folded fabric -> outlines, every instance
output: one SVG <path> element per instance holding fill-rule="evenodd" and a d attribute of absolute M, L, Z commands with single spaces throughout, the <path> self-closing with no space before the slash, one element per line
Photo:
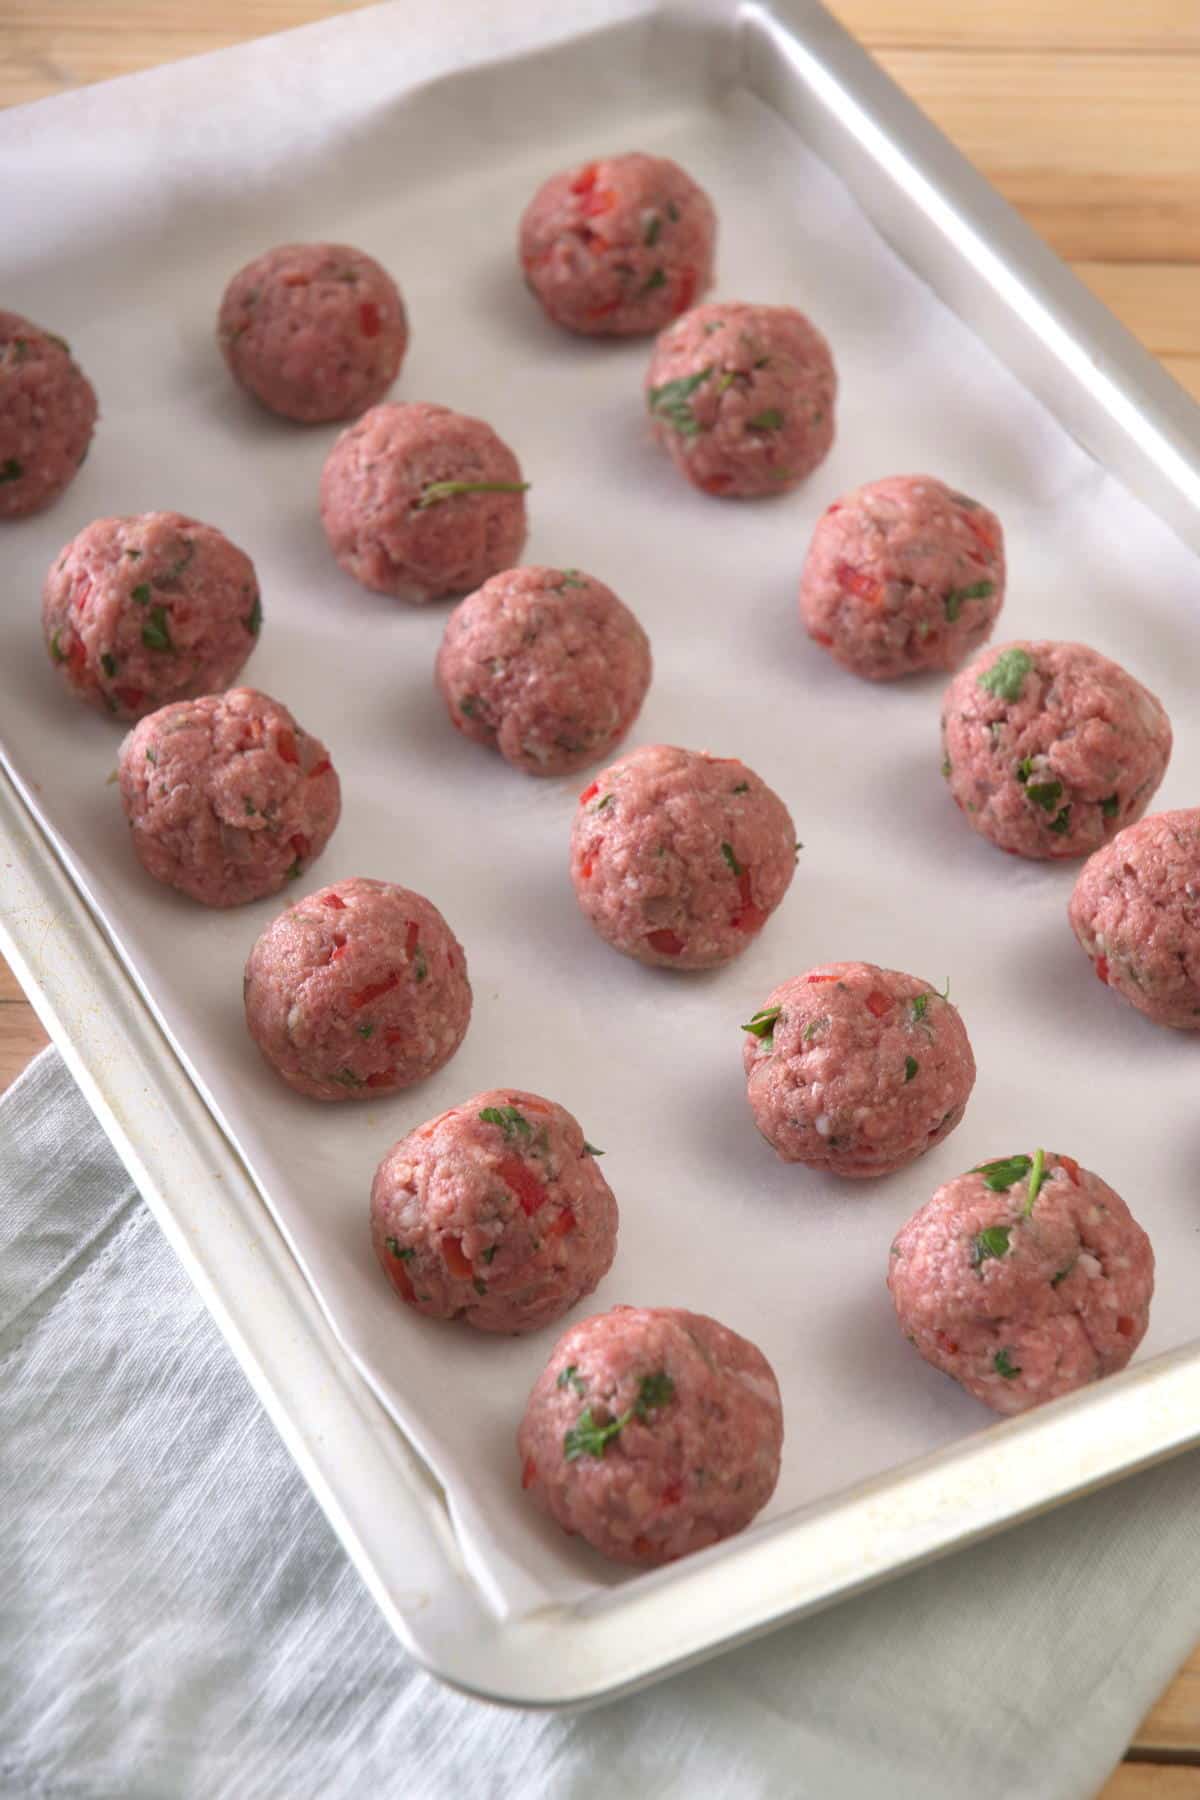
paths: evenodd
<path fill-rule="evenodd" d="M 804 1800 L 1087 1800 L 1200 1629 L 1200 1537 L 1193 1523 L 1200 1457 L 1193 1453 L 636 1696 L 580 1716 L 531 1714 L 492 1708 L 445 1689 L 404 1658 L 288 1459 L 246 1382 L 54 1051 L 44 1054 L 0 1106 L 0 1792 L 91 1800 L 442 1800 L 624 1800 L 668 1796 Z"/>

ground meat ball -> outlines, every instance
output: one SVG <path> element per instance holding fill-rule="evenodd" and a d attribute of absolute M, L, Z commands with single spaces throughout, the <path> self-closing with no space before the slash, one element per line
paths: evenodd
<path fill-rule="evenodd" d="M 608 587 L 579 570 L 521 566 L 493 577 L 457 607 L 447 624 L 437 661 L 436 679 L 454 726 L 474 741 L 497 749 L 515 767 L 535 776 L 569 773 L 610 752 L 637 718 L 651 678 L 650 644 L 638 621 Z"/>
<path fill-rule="evenodd" d="M 1019 641 L 985 651 L 957 676 L 946 692 L 942 710 L 943 770 L 953 798 L 971 826 L 1003 850 L 1030 858 L 1067 858 L 1087 855 L 1142 814 L 1163 777 L 1172 749 L 1172 729 L 1160 701 L 1118 665 L 1080 644 Z"/>
<path fill-rule="evenodd" d="M 249 558 L 217 529 L 173 512 L 95 520 L 67 546 L 48 573 L 43 591 L 43 626 L 49 654 L 71 692 L 92 706 L 127 720 L 140 718 L 168 702 L 222 690 L 235 678 L 255 646 L 263 614 L 255 570 Z"/>
<path fill-rule="evenodd" d="M 149 875 L 207 905 L 226 908 L 268 896 L 301 875 L 325 847 L 340 814 L 340 783 L 324 745 L 301 729 L 285 706 L 254 690 L 240 687 L 223 694 L 168 705 L 146 718 L 127 735 L 119 756 L 120 789 L 135 852 Z"/>
<path fill-rule="evenodd" d="M 988 638 L 1003 602 L 1005 582 L 1003 535 L 998 518 L 981 504 L 930 476 L 896 476 L 867 484 L 832 504 L 817 523 L 801 578 L 799 611 L 809 635 L 843 667 L 868 680 L 883 680 L 930 669 L 953 670 Z"/>
<path fill-rule="evenodd" d="M 549 178 L 533 197 L 520 221 L 519 256 L 528 284 L 553 322 L 582 334 L 626 336 L 654 332 L 688 308 L 712 281 L 716 226 L 715 214 L 708 196 L 673 160 L 632 153 L 589 163 Z"/>
<path fill-rule="evenodd" d="M 705 969 L 726 963 L 746 948 L 784 897 L 793 876 L 797 849 L 793 822 L 781 799 L 741 761 L 656 744 L 635 750 L 606 769 L 580 796 L 571 842 L 571 876 L 581 908 L 600 936 L 622 953 L 649 964 L 682 969 Z"/>
<path fill-rule="evenodd" d="M 827 342 L 805 316 L 791 307 L 727 303 L 698 306 L 661 333 L 645 379 L 646 399 L 655 435 L 688 480 L 706 493 L 727 497 L 758 497 L 785 492 L 810 473 L 827 455 L 834 438 L 835 369 Z"/>
<path fill-rule="evenodd" d="M 272 412 L 300 422 L 323 422 L 354 417 L 383 397 L 398 373 L 409 340 L 405 310 L 395 283 L 380 265 L 362 252 L 340 244 L 285 244 L 267 252 L 238 271 L 225 290 L 218 317 L 218 344 L 237 382 Z"/>
<path fill-rule="evenodd" d="M 546 1327 L 593 1290 L 610 1267 L 615 1253 L 618 1223 L 617 1204 L 576 1119 L 561 1106 L 519 1089 L 480 1093 L 408 1134 L 387 1153 L 376 1174 L 371 1193 L 371 1238 L 381 1266 L 403 1301 L 433 1318 L 460 1318 L 486 1332 L 521 1333 Z"/>
<path fill-rule="evenodd" d="M 749 1100 L 756 1127 L 781 1158 L 852 1179 L 886 1175 L 904 1167 L 948 1136 L 961 1120 L 975 1081 L 975 1061 L 961 1017 L 949 1000 L 916 977 L 866 963 L 827 963 L 776 987 L 746 1025 L 743 1056 Z"/>
<path fill-rule="evenodd" d="M 69 485 L 88 452 L 97 416 L 97 401 L 93 388 L 72 358 L 67 342 L 19 315 L 0 310 L 0 520 L 23 517 L 48 505 Z"/>
<path fill-rule="evenodd" d="M 526 535 L 525 483 L 515 456 L 486 423 L 435 404 L 377 406 L 339 436 L 324 466 L 320 487 L 321 518 L 334 556 L 344 570 L 368 588 L 414 603 L 469 591 L 518 560 Z"/>
<path fill-rule="evenodd" d="M 1015 1414 L 1124 1368 L 1146 1332 L 1154 1280 L 1154 1257 L 1150 1242 L 1122 1199 L 1098 1177 L 1067 1156 L 1039 1152 L 1000 1159 L 949 1181 L 906 1223 L 892 1247 L 888 1283 L 902 1330 L 925 1359 L 960 1382 L 972 1395 L 1002 1414 Z"/>
<path fill-rule="evenodd" d="M 462 948 L 437 908 L 425 898 L 397 885 L 363 878 L 346 879 L 303 899 L 272 922 L 255 943 L 246 966 L 244 993 L 248 1029 L 265 1058 L 295 1090 L 317 1100 L 373 1099 L 409 1086 L 442 1068 L 462 1042 L 471 1014 L 471 992 Z"/>
<path fill-rule="evenodd" d="M 1122 831 L 1116 839 L 1092 856 L 1081 871 L 1069 904 L 1070 925 L 1100 979 L 1155 1023 L 1185 1030 L 1200 1030 L 1200 809 L 1158 813 Z"/>
<path fill-rule="evenodd" d="M 523 1487 L 564 1530 L 582 1537 L 611 1560 L 645 1566 L 669 1562 L 742 1530 L 770 1499 L 779 1475 L 783 1425 L 779 1388 L 769 1363 L 753 1344 L 711 1318 L 679 1309 L 618 1307 L 573 1326 L 561 1337 L 531 1394 L 518 1435 Z"/>

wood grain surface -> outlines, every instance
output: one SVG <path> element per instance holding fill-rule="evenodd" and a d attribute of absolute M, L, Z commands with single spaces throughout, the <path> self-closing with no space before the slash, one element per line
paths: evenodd
<path fill-rule="evenodd" d="M 1195 0 L 868 0 L 832 0 L 833 9 L 897 80 L 1191 392 L 1200 398 L 1200 4 Z M 0 104 L 13 105 L 358 8 L 362 0 L 180 0 L 0 0 Z M 1098 1800 L 1200 1800 L 1200 1649 L 1149 1714 Z M 0 1091 L 47 1041 L 11 973 L 0 963 Z"/>

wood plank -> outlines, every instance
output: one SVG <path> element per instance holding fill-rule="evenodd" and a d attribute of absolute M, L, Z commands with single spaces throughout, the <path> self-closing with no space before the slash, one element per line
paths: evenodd
<path fill-rule="evenodd" d="M 1191 1756 L 1200 1762 L 1200 1645 L 1139 1726 L 1133 1741 L 1136 1750 Z"/>
<path fill-rule="evenodd" d="M 32 1058 L 50 1041 L 7 964 L 0 957 L 0 1093 L 4 1092 Z"/>
<path fill-rule="evenodd" d="M 1095 1800 L 1200 1800 L 1200 1768 L 1172 1766 L 1126 1761 L 1120 1765 L 1098 1794 Z"/>
<path fill-rule="evenodd" d="M 1103 49 L 1113 51 L 1200 49 L 1200 8 L 1186 0 L 1055 0 L 976 0 L 974 6 L 959 0 L 825 0 L 839 19 L 865 43 L 882 46 L 952 46 Z"/>
<path fill-rule="evenodd" d="M 1083 260 L 1073 266 L 1085 283 L 1157 356 L 1200 356 L 1200 264 L 1110 263 Z"/>

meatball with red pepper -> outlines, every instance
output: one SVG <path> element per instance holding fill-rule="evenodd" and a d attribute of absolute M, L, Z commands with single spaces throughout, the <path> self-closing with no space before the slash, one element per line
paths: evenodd
<path fill-rule="evenodd" d="M 1200 809 L 1159 812 L 1128 827 L 1084 863 L 1069 903 L 1070 926 L 1101 980 L 1154 1023 L 1183 1030 L 1200 1030 Z"/>
<path fill-rule="evenodd" d="M 867 680 L 886 680 L 931 669 L 953 670 L 988 638 L 1003 602 L 1005 582 L 1003 535 L 998 518 L 979 502 L 928 476 L 897 476 L 869 483 L 833 503 L 822 515 L 813 534 L 800 584 L 800 613 L 810 637 L 847 670 Z"/>
<path fill-rule="evenodd" d="M 89 449 L 98 412 L 95 391 L 74 360 L 67 341 L 17 314 L 0 310 L 0 520 L 26 517 L 53 502 L 74 478 Z"/>
<path fill-rule="evenodd" d="M 593 1290 L 613 1263 L 618 1227 L 617 1204 L 576 1119 L 563 1107 L 524 1090 L 482 1092 L 409 1133 L 386 1154 L 373 1181 L 370 1206 L 372 1240 L 378 1261 L 403 1301 L 432 1318 L 458 1318 L 486 1332 L 517 1334 L 546 1327 Z"/>
<path fill-rule="evenodd" d="M 435 404 L 377 405 L 338 437 L 325 463 L 320 482 L 320 512 L 327 539 L 339 565 L 365 587 L 414 603 L 470 592 L 494 574 L 517 563 L 526 535 L 525 481 L 514 453 L 485 422 Z"/>
<path fill-rule="evenodd" d="M 518 250 L 526 281 L 552 321 L 580 334 L 623 336 L 653 333 L 686 309 L 712 283 L 716 217 L 709 196 L 672 160 L 638 152 L 597 160 L 552 176 L 538 189 L 521 219 Z"/>
<path fill-rule="evenodd" d="M 636 618 L 607 586 L 577 569 L 519 567 L 494 576 L 456 608 L 447 623 L 436 665 L 436 681 L 456 730 L 497 751 L 514 767 L 532 775 L 567 774 L 609 753 L 629 729 L 641 708 L 651 677 L 650 643 Z"/>
<path fill-rule="evenodd" d="M 982 652 L 948 687 L 942 707 L 943 772 L 952 797 L 969 825 L 999 848 L 1031 859 L 1070 858 L 1089 854 L 1143 814 L 1165 773 L 1172 747 L 1171 723 L 1158 699 L 1118 665 L 1083 644 L 1020 641 Z"/>
<path fill-rule="evenodd" d="M 257 641 L 263 615 L 257 579 L 251 559 L 217 529 L 175 512 L 100 519 L 87 526 L 61 553 L 45 579 L 42 601 L 43 628 L 50 657 L 68 689 L 88 704 L 126 720 L 138 719 L 167 703 L 223 690 L 242 669 Z"/>
<path fill-rule="evenodd" d="M 571 841 L 571 875 L 579 905 L 599 935 L 615 949 L 644 963 L 687 970 L 713 968 L 731 960 L 749 945 L 783 898 L 792 879 L 798 847 L 793 822 L 783 801 L 741 761 L 657 744 L 635 750 L 607 768 L 580 796 Z"/>
<path fill-rule="evenodd" d="M 1146 1333 L 1154 1284 L 1154 1257 L 1150 1241 L 1119 1194 L 1070 1156 L 1036 1150 L 987 1162 L 945 1184 L 905 1225 L 892 1245 L 888 1282 L 901 1328 L 920 1355 L 998 1413 L 1016 1414 L 1124 1368 Z"/>
<path fill-rule="evenodd" d="M 231 278 L 220 304 L 217 333 L 220 349 L 236 381 L 270 411 L 303 424 L 352 418 L 382 399 L 398 373 L 408 342 L 406 311 L 394 281 L 376 261 L 359 250 L 338 243 L 280 245 L 255 259 Z"/>
<path fill-rule="evenodd" d="M 835 369 L 827 342 L 806 317 L 792 307 L 720 303 L 696 307 L 665 330 L 658 339 L 645 380 L 646 401 L 655 435 L 682 473 L 695 487 L 716 496 L 742 498 L 784 493 L 806 477 L 828 455 L 834 436 Z"/>
<path fill-rule="evenodd" d="M 612 1561 L 646 1567 L 665 1563 L 711 1545 L 743 1529 L 772 1497 L 780 1470 L 783 1418 L 778 1385 L 770 1364 L 756 1345 L 710 1317 L 678 1309 L 620 1306 L 574 1325 L 560 1338 L 531 1394 L 518 1434 L 523 1486 L 534 1502 L 568 1533 L 577 1534 Z"/>
<path fill-rule="evenodd" d="M 975 1062 L 962 1019 L 947 997 L 916 977 L 865 963 L 825 963 L 776 987 L 744 1027 L 743 1057 L 749 1102 L 756 1127 L 781 1158 L 855 1180 L 889 1174 L 909 1164 L 945 1138 L 961 1120 L 975 1081 Z"/>
<path fill-rule="evenodd" d="M 258 938 L 245 965 L 244 1000 L 248 1030 L 266 1060 L 289 1086 L 311 1098 L 324 1101 L 370 1100 L 407 1087 L 439 1070 L 457 1050 L 469 1023 L 472 997 L 463 950 L 440 912 L 429 900 L 400 886 L 365 878 L 348 878 L 304 898 L 276 918 Z"/>
<path fill-rule="evenodd" d="M 135 852 L 149 875 L 207 905 L 224 908 L 269 896 L 300 875 L 325 848 L 340 814 L 340 783 L 324 744 L 301 728 L 285 706 L 254 689 L 240 689 L 171 704 L 144 718 L 126 737 L 119 755 L 120 790 Z"/>

